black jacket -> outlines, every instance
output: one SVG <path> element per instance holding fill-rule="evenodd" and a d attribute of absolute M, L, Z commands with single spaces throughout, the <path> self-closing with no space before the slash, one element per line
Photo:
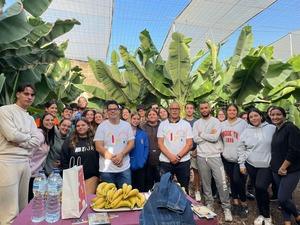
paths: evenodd
<path fill-rule="evenodd" d="M 77 143 L 75 149 L 70 146 L 70 137 L 65 140 L 65 141 L 62 147 L 61 158 L 61 162 L 63 169 L 68 169 L 69 167 L 69 162 L 71 157 L 74 156 L 75 158 L 75 163 L 77 162 L 77 158 L 81 156 L 81 163 L 83 167 L 84 175 L 85 180 L 90 178 L 94 176 L 98 177 L 99 173 L 99 153 L 95 150 L 95 146 L 93 145 L 89 145 L 88 142 L 87 138 L 79 138 Z"/>
<path fill-rule="evenodd" d="M 283 162 L 287 160 L 291 162 L 291 165 L 287 168 L 288 173 L 298 171 L 300 170 L 300 132 L 299 128 L 290 122 L 286 122 L 278 129 L 277 127 L 273 137 L 271 147 L 271 161 L 270 165 L 272 170 L 277 173 Z"/>
<path fill-rule="evenodd" d="M 157 133 L 159 125 L 159 121 L 158 124 L 156 126 L 152 126 L 148 123 L 144 124 L 142 127 L 142 128 L 147 134 L 149 138 L 149 151 L 148 164 L 155 166 L 159 165 L 159 156 L 161 152 L 158 146 L 158 142 Z"/>

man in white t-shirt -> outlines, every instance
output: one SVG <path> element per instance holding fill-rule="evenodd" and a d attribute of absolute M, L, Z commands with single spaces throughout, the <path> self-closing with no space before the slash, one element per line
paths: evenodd
<path fill-rule="evenodd" d="M 128 153 L 133 149 L 134 145 L 134 135 L 132 131 L 131 127 L 129 123 L 120 119 L 120 111 L 117 101 L 111 100 L 106 103 L 107 108 L 108 120 L 103 121 L 98 127 L 96 131 L 94 139 L 96 148 L 96 150 L 100 153 L 99 164 L 100 177 L 102 181 L 113 183 L 115 183 L 118 188 L 122 187 L 123 183 L 131 184 L 130 159 Z"/>
<path fill-rule="evenodd" d="M 187 121 L 180 119 L 180 106 L 176 101 L 170 104 L 169 110 L 170 112 L 170 118 L 160 123 L 157 134 L 159 147 L 162 153 L 161 153 L 159 158 L 160 162 L 160 173 L 163 174 L 169 172 L 176 175 L 176 177 L 181 186 L 185 188 L 186 192 L 188 192 L 188 188 L 190 175 L 190 154 L 188 154 L 193 145 L 192 138 L 192 129 L 190 125 Z"/>

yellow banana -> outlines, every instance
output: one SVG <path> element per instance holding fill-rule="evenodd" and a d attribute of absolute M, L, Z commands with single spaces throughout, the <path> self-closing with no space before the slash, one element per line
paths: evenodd
<path fill-rule="evenodd" d="M 107 201 L 111 202 L 113 198 L 113 196 L 117 189 L 115 188 L 117 187 L 113 187 L 113 188 L 107 191 L 107 196 L 106 197 Z"/>
<path fill-rule="evenodd" d="M 106 208 L 104 209 L 108 209 L 112 207 L 111 206 L 110 202 L 106 201 L 104 207 Z"/>
<path fill-rule="evenodd" d="M 98 199 L 100 197 L 97 196 L 95 197 L 92 199 L 91 198 L 91 203 L 95 203 Z"/>
<path fill-rule="evenodd" d="M 107 182 L 103 182 L 99 184 L 96 191 L 98 193 L 99 192 L 100 194 L 102 190 L 108 183 Z"/>
<path fill-rule="evenodd" d="M 104 208 L 106 202 L 104 200 L 103 202 L 95 204 L 92 206 L 94 209 L 99 209 Z"/>
<path fill-rule="evenodd" d="M 125 200 L 123 200 L 119 202 L 115 207 L 116 208 L 124 207 L 128 207 L 133 208 L 130 202 L 131 201 Z"/>
<path fill-rule="evenodd" d="M 124 194 L 126 190 L 128 185 L 125 183 L 123 183 L 122 188 Z"/>
<path fill-rule="evenodd" d="M 137 196 L 138 200 L 137 201 L 137 206 L 140 207 L 138 208 L 143 207 L 144 203 L 145 205 L 145 200 L 146 200 L 144 195 L 142 193 L 138 193 Z"/>
<path fill-rule="evenodd" d="M 132 186 L 131 185 L 127 185 L 126 189 L 127 190 L 123 191 L 123 199 L 126 199 L 129 193 L 132 189 Z"/>
<path fill-rule="evenodd" d="M 121 195 L 121 197 L 123 193 L 123 189 L 121 188 L 119 189 L 113 194 L 112 201 L 113 201 L 118 197 Z"/>
<path fill-rule="evenodd" d="M 106 185 L 105 186 L 102 190 L 102 194 L 106 196 L 108 191 L 116 186 L 115 185 L 114 183 L 109 183 Z"/>
<path fill-rule="evenodd" d="M 137 200 L 139 200 L 137 196 L 132 196 L 126 199 L 129 201 L 130 201 L 132 208 L 137 204 Z"/>
<path fill-rule="evenodd" d="M 116 206 L 122 199 L 122 195 L 120 195 L 110 203 L 110 207 L 113 209 L 117 207 Z"/>
<path fill-rule="evenodd" d="M 106 200 L 104 200 L 106 199 L 101 197 L 97 199 L 94 204 L 96 205 L 97 204 L 103 203 L 104 201 L 104 204 Z"/>
<path fill-rule="evenodd" d="M 131 196 L 136 196 L 139 192 L 139 190 L 137 189 L 133 189 L 127 194 L 126 198 L 133 197 Z"/>

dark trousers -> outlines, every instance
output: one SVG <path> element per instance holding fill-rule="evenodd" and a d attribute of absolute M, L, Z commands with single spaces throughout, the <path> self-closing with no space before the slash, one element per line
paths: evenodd
<path fill-rule="evenodd" d="M 233 199 L 240 199 L 242 202 L 246 202 L 246 182 L 247 176 L 240 173 L 240 169 L 239 164 L 234 162 L 230 162 L 223 158 L 223 162 L 225 170 L 229 178 L 231 190 L 231 194 Z"/>
<path fill-rule="evenodd" d="M 276 187 L 278 187 L 278 200 L 279 204 L 282 208 L 283 216 L 285 221 L 290 221 L 291 219 L 291 215 L 295 216 L 296 218 L 299 214 L 295 205 L 292 200 L 292 194 L 295 189 L 296 188 L 300 178 L 300 171 L 296 171 L 296 172 L 289 173 L 285 176 L 279 176 L 277 173 L 273 173 L 273 176 L 276 183 Z"/>
<path fill-rule="evenodd" d="M 34 196 L 33 191 L 33 185 L 34 177 L 31 177 L 29 182 L 28 197 L 28 204 L 32 198 L 33 199 Z"/>
<path fill-rule="evenodd" d="M 160 162 L 160 174 L 162 175 L 168 172 L 171 172 L 172 175 L 176 175 L 177 180 L 181 186 L 185 188 L 186 193 L 188 194 L 189 190 L 190 171 L 190 160 L 184 162 L 180 162 L 174 165 L 174 164 L 164 162 Z"/>
<path fill-rule="evenodd" d="M 255 186 L 256 199 L 258 210 L 260 215 L 264 216 L 265 218 L 269 218 L 270 216 L 270 210 L 269 197 L 268 188 L 272 181 L 272 171 L 268 168 L 257 168 L 247 163 L 246 164 L 246 168 L 249 175 L 251 179 Z"/>
<path fill-rule="evenodd" d="M 147 192 L 146 187 L 146 169 L 145 167 L 133 171 L 132 169 L 131 171 L 132 187 L 137 189 L 141 192 Z"/>
<path fill-rule="evenodd" d="M 155 183 L 160 181 L 160 176 L 159 165 L 152 165 L 148 163 L 147 162 L 146 169 L 146 191 L 147 191 L 151 190 L 154 184 Z"/>

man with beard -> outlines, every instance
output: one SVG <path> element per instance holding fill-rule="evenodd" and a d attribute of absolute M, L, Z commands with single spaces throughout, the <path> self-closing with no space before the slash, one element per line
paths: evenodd
<path fill-rule="evenodd" d="M 197 161 L 198 169 L 200 173 L 202 181 L 203 191 L 204 196 L 206 204 L 208 208 L 213 209 L 213 202 L 214 200 L 212 194 L 211 185 L 212 175 L 215 181 L 218 191 L 224 212 L 225 217 L 225 221 L 232 222 L 232 217 L 230 207 L 230 203 L 228 187 L 226 181 L 225 173 L 224 168 L 221 157 L 222 148 L 222 144 L 220 136 L 221 128 L 221 124 L 218 119 L 211 116 L 211 111 L 210 106 L 208 102 L 202 102 L 199 107 L 202 119 L 201 118 L 194 123 L 193 130 L 193 135 L 194 141 L 197 145 Z"/>
<path fill-rule="evenodd" d="M 18 87 L 16 93 L 16 97 L 17 99 L 15 104 L 7 105 L 0 107 L 0 187 L 0 224 L 3 225 L 11 224 L 13 220 L 17 215 L 28 203 L 28 190 L 31 173 L 29 163 L 29 157 L 33 149 L 38 147 L 42 144 L 43 134 L 39 132 L 35 124 L 33 117 L 28 114 L 27 109 L 33 102 L 35 97 L 35 88 L 30 84 L 25 84 Z"/>
<path fill-rule="evenodd" d="M 170 172 L 174 175 L 175 174 L 177 179 L 181 186 L 185 188 L 186 192 L 188 192 L 189 181 L 190 175 L 190 154 L 188 154 L 193 145 L 192 140 L 192 130 L 190 125 L 187 121 L 180 119 L 180 105 L 176 102 L 172 102 L 169 107 L 170 113 L 170 118 L 165 120 L 160 123 L 157 134 L 158 140 L 158 145 L 161 152 L 159 157 L 160 163 L 160 173 L 163 174 Z"/>

